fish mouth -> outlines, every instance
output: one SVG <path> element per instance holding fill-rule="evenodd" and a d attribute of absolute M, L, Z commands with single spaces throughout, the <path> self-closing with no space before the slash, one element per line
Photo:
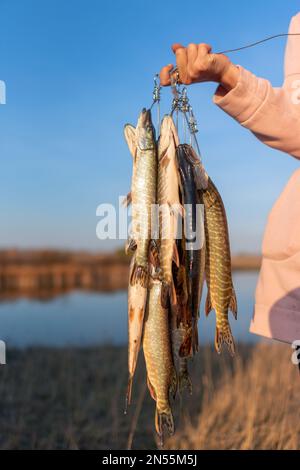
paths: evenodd
<path fill-rule="evenodd" d="M 140 114 L 139 119 L 139 125 L 143 126 L 144 127 L 151 126 L 152 122 L 151 117 L 151 113 L 150 109 L 143 108 Z"/>

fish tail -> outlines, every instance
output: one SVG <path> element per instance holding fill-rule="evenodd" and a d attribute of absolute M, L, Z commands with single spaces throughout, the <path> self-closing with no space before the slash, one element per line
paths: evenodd
<path fill-rule="evenodd" d="M 125 403 L 125 407 L 124 414 L 127 414 L 128 408 L 131 403 L 132 389 L 133 377 L 134 376 L 130 375 L 128 381 L 126 397 Z"/>
<path fill-rule="evenodd" d="M 160 411 L 157 406 L 156 408 L 155 417 L 155 426 L 157 434 L 161 437 L 162 440 L 163 436 L 163 431 L 165 426 L 167 430 L 169 435 L 171 436 L 173 435 L 175 430 L 174 421 L 173 415 L 170 407 L 169 407 L 163 411 Z"/>
<path fill-rule="evenodd" d="M 139 265 L 135 262 L 131 273 L 130 279 L 130 283 L 131 285 L 140 284 L 141 286 L 146 288 L 148 285 L 148 268 L 143 266 Z"/>
<path fill-rule="evenodd" d="M 229 323 L 226 326 L 221 328 L 217 326 L 216 329 L 215 341 L 215 345 L 216 351 L 220 354 L 222 349 L 222 345 L 225 343 L 231 356 L 235 356 L 235 344 Z"/>

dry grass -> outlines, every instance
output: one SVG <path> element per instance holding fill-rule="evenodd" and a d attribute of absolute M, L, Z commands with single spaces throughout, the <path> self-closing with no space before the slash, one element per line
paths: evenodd
<path fill-rule="evenodd" d="M 153 432 L 154 404 L 145 388 L 145 376 L 143 360 L 139 367 L 134 387 L 133 404 L 127 417 L 123 413 L 126 384 L 126 348 L 103 347 L 82 349 L 56 349 L 36 348 L 23 351 L 8 351 L 7 366 L 0 366 L 0 449 L 125 449 L 129 447 L 136 449 L 147 449 L 156 448 L 156 439 Z M 290 361 L 291 351 L 288 346 L 276 345 L 260 345 L 255 347 L 239 345 L 239 357 L 233 361 L 226 355 L 219 357 L 209 348 L 202 348 L 191 368 L 194 385 L 193 397 L 177 398 L 176 407 L 177 434 L 165 444 L 170 448 L 193 449 L 298 449 L 300 442 L 300 421 L 299 410 L 300 380 L 296 368 Z"/>
<path fill-rule="evenodd" d="M 300 410 L 299 406 L 300 390 L 300 379 L 296 368 L 291 362 L 291 350 L 288 346 L 260 344 L 254 348 L 248 361 L 237 360 L 232 373 L 224 371 L 223 377 L 215 390 L 207 394 L 200 413 L 195 424 L 189 423 L 167 444 L 170 449 L 274 449 L 300 449 Z"/>

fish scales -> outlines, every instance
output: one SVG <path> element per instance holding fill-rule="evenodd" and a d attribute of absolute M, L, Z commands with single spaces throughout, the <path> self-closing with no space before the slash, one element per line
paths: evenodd
<path fill-rule="evenodd" d="M 178 213 L 181 209 L 179 194 L 179 182 L 176 158 L 176 148 L 179 143 L 177 132 L 172 117 L 168 115 L 163 118 L 161 126 L 158 148 L 158 164 L 157 201 L 159 205 L 160 248 L 159 253 L 161 276 L 164 286 L 168 291 L 168 297 L 171 293 L 173 303 L 176 303 L 172 273 L 172 261 L 176 246 L 177 222 Z"/>
<path fill-rule="evenodd" d="M 157 434 L 162 435 L 164 424 L 167 428 L 170 435 L 174 433 L 174 422 L 169 400 L 169 392 L 174 383 L 174 367 L 172 357 L 169 327 L 169 323 L 168 310 L 161 305 L 161 300 L 162 282 L 159 280 L 150 279 L 150 283 L 146 311 L 143 339 L 143 348 L 145 359 L 147 372 L 148 384 L 152 398 L 156 401 L 156 416 L 155 421 Z"/>
<path fill-rule="evenodd" d="M 186 240 L 186 247 L 184 255 L 186 270 L 186 280 L 188 295 L 188 304 L 193 321 L 193 329 L 195 333 L 193 342 L 194 346 L 194 351 L 198 349 L 197 332 L 197 325 L 204 278 L 205 252 L 205 247 L 204 232 L 199 232 L 199 228 L 197 225 L 197 216 L 199 216 L 199 204 L 203 204 L 202 195 L 202 191 L 198 191 L 195 175 L 195 168 L 196 162 L 195 153 L 190 145 L 184 144 L 178 146 L 176 152 L 179 170 L 181 185 L 181 192 L 185 210 L 184 225 L 184 233 Z M 192 238 L 189 236 L 193 234 Z"/>
<path fill-rule="evenodd" d="M 154 127 L 152 123 L 150 110 L 143 109 L 139 117 L 137 127 L 126 125 L 124 131 L 125 137 L 134 159 L 131 191 L 132 213 L 132 237 L 137 245 L 135 263 L 133 267 L 130 281 L 132 284 L 139 283 L 146 288 L 148 279 L 148 262 L 149 246 L 151 238 L 152 226 L 151 227 L 153 206 L 156 202 L 157 168 L 157 150 Z"/>
<path fill-rule="evenodd" d="M 127 410 L 127 406 L 131 403 L 132 383 L 136 368 L 138 356 L 140 348 L 143 328 L 144 316 L 147 298 L 147 288 L 142 286 L 141 284 L 132 284 L 129 281 L 128 290 L 128 371 L 129 375 L 126 399 L 126 404 L 125 413 Z M 132 269 L 134 268 L 136 254 L 134 253 L 131 261 L 129 279 L 131 278 Z"/>
<path fill-rule="evenodd" d="M 235 347 L 229 322 L 228 315 L 228 311 L 230 308 L 236 317 L 237 311 L 237 306 L 235 293 L 232 280 L 231 267 L 231 259 L 228 227 L 225 209 L 222 199 L 217 189 L 209 178 L 208 189 L 204 192 L 205 218 L 206 248 L 206 277 L 208 288 L 208 295 L 206 305 L 206 313 L 208 314 L 212 308 L 216 313 L 216 326 L 215 347 L 219 353 L 224 342 L 225 342 L 231 354 L 235 354 Z"/>

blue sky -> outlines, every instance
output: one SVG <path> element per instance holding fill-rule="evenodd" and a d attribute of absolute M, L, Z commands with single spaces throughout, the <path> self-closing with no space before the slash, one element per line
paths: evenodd
<path fill-rule="evenodd" d="M 0 156 L 1 160 L 0 183 L 1 247 L 43 247 L 80 248 L 93 250 L 110 249 L 113 244 L 97 240 L 95 230 L 97 222 L 96 207 L 103 202 L 116 202 L 119 194 L 126 194 L 130 185 L 131 159 L 123 138 L 123 125 L 127 122 L 135 123 L 140 109 L 151 104 L 153 76 L 163 65 L 173 61 L 170 45 L 174 42 L 209 42 L 216 51 L 236 47 L 276 33 L 286 32 L 291 16 L 300 10 L 300 1 L 255 0 L 251 2 L 229 1 L 208 2 L 168 0 L 147 2 L 134 0 L 107 2 L 92 0 L 0 0 L 0 79 L 5 80 L 7 88 L 7 104 L 0 106 Z M 268 212 L 299 162 L 286 155 L 265 147 L 212 103 L 215 84 L 199 84 L 191 87 L 189 93 L 199 125 L 199 141 L 205 166 L 219 188 L 227 208 L 233 251 L 259 251 Z M 282 84 L 285 39 L 278 39 L 256 48 L 229 55 L 233 61 L 270 80 L 275 87 Z M 171 100 L 170 90 L 163 90 L 162 111 L 168 112 Z"/>

